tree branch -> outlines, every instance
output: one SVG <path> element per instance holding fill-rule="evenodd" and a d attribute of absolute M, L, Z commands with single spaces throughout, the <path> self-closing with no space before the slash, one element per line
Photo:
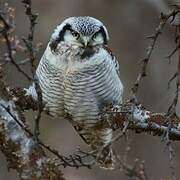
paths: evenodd
<path fill-rule="evenodd" d="M 167 131 L 168 127 L 167 117 L 166 113 L 155 113 L 145 109 L 142 105 L 135 105 L 131 102 L 126 102 L 122 105 L 118 106 L 111 106 L 104 110 L 100 117 L 101 120 L 107 122 L 107 126 L 111 126 L 113 130 L 122 129 L 124 128 L 125 122 L 130 120 L 130 122 L 127 128 L 138 133 L 140 133 L 145 132 L 156 136 L 160 136 L 162 135 Z M 30 93 L 29 95 L 29 90 L 26 90 L 18 88 L 10 90 L 11 93 L 16 104 L 18 104 L 23 110 L 27 110 L 31 109 L 33 110 L 37 110 L 36 101 Z M 172 127 L 169 135 L 171 140 L 180 140 L 180 122 L 177 116 L 173 116 L 175 117 L 171 117 L 172 125 Z"/>
<path fill-rule="evenodd" d="M 48 180 L 50 179 L 55 180 L 64 180 L 61 171 L 54 161 L 48 158 L 45 153 L 41 146 L 37 146 L 34 140 L 33 136 L 24 131 L 24 129 L 18 124 L 16 120 L 25 124 L 25 120 L 22 113 L 16 105 L 11 98 L 9 94 L 6 90 L 4 83 L 0 80 L 0 98 L 1 96 L 0 105 L 0 148 L 7 160 L 9 168 L 15 169 L 18 173 L 20 179 L 30 179 L 37 180 L 41 179 Z"/>
<path fill-rule="evenodd" d="M 153 51 L 155 47 L 156 42 L 158 38 L 165 26 L 167 22 L 170 18 L 172 18 L 171 21 L 172 22 L 177 14 L 180 13 L 180 8 L 178 7 L 168 14 L 165 14 L 161 13 L 160 20 L 158 27 L 156 29 L 154 34 L 146 38 L 152 39 L 147 49 L 147 52 L 145 56 L 141 62 L 141 68 L 136 80 L 133 87 L 132 88 L 132 94 L 131 101 L 137 102 L 137 94 L 141 80 L 142 80 L 142 78 L 146 76 L 147 66 L 149 62 Z"/>

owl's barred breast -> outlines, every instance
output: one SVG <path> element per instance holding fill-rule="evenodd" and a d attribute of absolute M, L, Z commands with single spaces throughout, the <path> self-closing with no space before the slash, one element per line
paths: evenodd
<path fill-rule="evenodd" d="M 68 54 L 67 59 L 56 59 L 52 54 L 52 59 L 49 59 L 49 54 L 47 54 L 46 50 L 37 70 L 37 74 L 43 93 L 43 99 L 46 104 L 46 108 L 52 115 L 57 116 L 61 116 L 67 113 L 71 115 L 75 121 L 86 121 L 86 123 L 92 124 L 96 123 L 98 114 L 103 107 L 109 104 L 117 104 L 121 103 L 122 99 L 122 93 L 123 87 L 117 73 L 112 57 L 106 50 L 101 48 L 101 50 L 98 50 L 93 56 L 88 59 L 83 59 L 80 61 L 78 61 L 80 55 L 78 55 L 75 49 L 74 54 L 71 48 L 71 54 Z M 57 62 L 56 66 L 53 65 Z"/>

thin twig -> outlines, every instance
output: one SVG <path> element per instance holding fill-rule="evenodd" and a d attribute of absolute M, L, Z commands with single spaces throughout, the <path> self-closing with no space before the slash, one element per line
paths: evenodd
<path fill-rule="evenodd" d="M 171 132 L 172 122 L 172 117 L 177 117 L 176 109 L 177 107 L 179 97 L 180 85 L 180 21 L 179 24 L 175 26 L 176 30 L 175 43 L 176 41 L 176 47 L 170 55 L 169 57 L 171 58 L 178 50 L 178 62 L 177 69 L 172 78 L 169 80 L 168 85 L 172 82 L 170 81 L 176 80 L 176 90 L 174 98 L 169 108 L 168 107 L 167 117 L 167 121 L 169 124 L 165 137 L 165 138 L 169 153 L 169 159 L 171 171 L 171 176 L 173 180 L 176 180 L 176 176 L 174 164 L 174 159 L 175 153 L 172 147 L 172 144 L 169 137 L 169 133 Z"/>
<path fill-rule="evenodd" d="M 178 102 L 179 97 L 180 85 L 180 46 L 178 46 L 178 60 L 177 69 L 175 73 L 168 83 L 169 84 L 172 82 L 170 81 L 176 80 L 176 90 L 174 98 L 169 108 L 168 109 L 168 116 L 177 116 L 176 109 Z M 177 25 L 176 28 L 176 33 L 177 45 L 179 45 L 180 43 L 180 25 Z M 174 54 L 176 52 L 175 50 Z"/>
<path fill-rule="evenodd" d="M 169 161 L 171 172 L 171 174 L 172 180 L 176 180 L 176 174 L 174 162 L 175 153 L 173 147 L 172 148 L 172 143 L 169 137 L 169 133 L 171 132 L 171 127 L 172 125 L 170 121 L 169 124 L 169 125 L 167 130 L 163 136 L 163 139 L 166 143 L 166 145 L 168 149 L 169 157 Z"/>
<path fill-rule="evenodd" d="M 156 42 L 159 36 L 162 32 L 163 29 L 167 22 L 171 17 L 175 17 L 180 11 L 179 9 L 176 9 L 174 10 L 168 14 L 167 15 L 162 13 L 161 14 L 160 18 L 160 22 L 157 28 L 156 29 L 155 33 L 151 36 L 147 37 L 151 39 L 151 41 L 148 47 L 147 52 L 144 58 L 141 62 L 142 62 L 140 71 L 138 75 L 136 80 L 132 89 L 132 94 L 131 101 L 135 102 L 136 104 L 137 100 L 137 94 L 140 83 L 143 77 L 145 77 L 147 73 L 147 66 L 151 57 L 153 51 L 155 47 Z"/>
<path fill-rule="evenodd" d="M 32 4 L 31 0 L 22 0 L 22 2 L 25 6 L 25 13 L 28 17 L 30 24 L 29 33 L 27 38 L 23 38 L 23 40 L 26 46 L 29 53 L 29 57 L 31 64 L 31 71 L 33 76 L 33 80 L 35 85 L 35 87 L 38 97 L 38 114 L 35 119 L 34 134 L 36 138 L 37 139 L 40 134 L 40 130 L 39 125 L 41 117 L 41 113 L 42 113 L 44 107 L 42 97 L 42 93 L 41 88 L 40 88 L 38 79 L 35 74 L 36 70 L 35 62 L 36 58 L 35 50 L 33 45 L 34 37 L 35 26 L 37 23 L 37 19 L 38 15 L 33 13 L 32 10 Z"/>
<path fill-rule="evenodd" d="M 31 0 L 22 0 L 22 4 L 23 2 L 25 6 L 25 13 L 27 16 L 29 20 L 30 24 L 30 26 L 28 36 L 27 38 L 23 38 L 23 40 L 29 52 L 29 57 L 31 61 L 31 70 L 33 77 L 35 74 L 36 68 L 35 63 L 36 57 L 34 48 L 33 44 L 34 38 L 35 25 L 37 24 L 36 20 L 37 21 L 38 14 L 33 13 L 32 10 L 32 4 Z"/>
<path fill-rule="evenodd" d="M 10 30 L 12 26 L 9 24 L 8 23 L 3 15 L 3 13 L 0 13 L 0 19 L 3 23 L 4 25 L 4 29 L 1 33 L 4 38 L 6 42 L 7 48 L 7 50 L 8 54 L 7 52 L 8 58 L 9 58 L 11 63 L 15 66 L 17 70 L 21 73 L 30 81 L 33 79 L 23 70 L 22 70 L 16 62 L 14 58 L 12 53 L 13 49 L 12 48 L 9 34 L 9 30 Z"/>

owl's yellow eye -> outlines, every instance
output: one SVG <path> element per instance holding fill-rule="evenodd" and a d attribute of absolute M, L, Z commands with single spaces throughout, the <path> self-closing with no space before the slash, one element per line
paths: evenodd
<path fill-rule="evenodd" d="M 80 36 L 79 33 L 75 32 L 77 31 L 73 31 L 71 32 L 74 38 L 75 37 L 77 40 Z"/>

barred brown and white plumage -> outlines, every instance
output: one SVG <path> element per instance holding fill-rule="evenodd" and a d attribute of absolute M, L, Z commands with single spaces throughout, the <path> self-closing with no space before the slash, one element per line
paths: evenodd
<path fill-rule="evenodd" d="M 97 151 L 97 161 L 101 167 L 112 169 L 114 165 L 113 155 L 111 147 L 102 148 L 109 144 L 112 139 L 112 129 L 105 123 L 99 120 L 99 115 L 103 109 L 105 107 L 111 104 L 120 104 L 122 100 L 123 87 L 119 75 L 119 68 L 118 63 L 115 58 L 107 47 L 108 35 L 106 28 L 99 20 L 91 17 L 72 17 L 67 19 L 58 26 L 54 32 L 36 71 L 42 91 L 46 110 L 54 116 L 62 117 L 68 114 L 71 122 L 79 134 L 92 149 Z"/>

